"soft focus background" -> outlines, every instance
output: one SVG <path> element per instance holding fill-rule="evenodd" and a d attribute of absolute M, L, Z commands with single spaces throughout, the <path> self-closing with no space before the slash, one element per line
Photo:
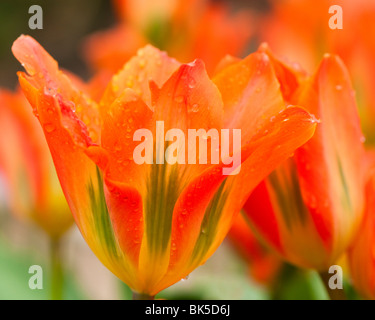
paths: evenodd
<path fill-rule="evenodd" d="M 38 0 L 34 1 L 22 0 L 1 0 L 0 5 L 0 85 L 13 89 L 17 83 L 17 79 L 15 71 L 20 69 L 19 64 L 10 52 L 13 41 L 21 34 L 27 34 L 38 40 L 43 46 L 59 63 L 62 67 L 75 73 L 86 79 L 91 75 L 82 57 L 82 41 L 84 37 L 96 31 L 105 29 L 115 25 L 117 20 L 109 0 Z M 269 6 L 267 0 L 215 0 L 211 2 L 227 2 L 235 10 L 249 7 L 260 12 L 266 11 Z M 44 30 L 29 30 L 28 23 L 30 16 L 28 10 L 31 5 L 40 5 L 44 12 Z"/>
<path fill-rule="evenodd" d="M 10 0 L 0 0 L 0 86 L 13 90 L 17 87 L 16 72 L 22 68 L 11 53 L 10 49 L 13 42 L 20 34 L 28 34 L 34 37 L 59 63 L 61 67 L 74 73 L 87 80 L 93 75 L 84 60 L 82 52 L 82 42 L 87 35 L 116 25 L 117 19 L 110 2 L 106 0 L 46 0 L 42 1 Z M 28 223 L 21 222 L 13 217 L 6 204 L 7 192 L 0 175 L 0 299 L 49 299 L 48 273 L 49 275 L 48 243 L 45 235 L 36 227 Z M 203 266 L 199 268 L 186 279 L 161 293 L 158 297 L 167 298 L 226 299 L 266 299 L 271 298 L 265 285 L 261 285 L 250 277 L 247 264 L 226 240 L 211 259 Z M 122 299 L 131 297 L 129 289 L 113 276 L 96 258 L 86 244 L 75 226 L 63 237 L 63 256 L 67 281 L 64 294 L 64 299 Z M 273 290 L 277 298 L 293 299 L 326 298 L 322 285 L 314 272 L 296 271 L 292 266 L 284 265 L 282 272 L 282 277 L 278 284 L 279 288 Z M 271 8 L 268 0 L 227 0 L 227 4 L 234 11 L 247 8 L 252 10 L 255 29 L 262 27 L 257 22 L 259 18 L 268 14 Z M 31 291 L 28 286 L 28 268 L 34 264 L 42 266 L 44 271 L 44 289 Z M 43 30 L 29 30 L 28 23 L 30 16 L 27 8 L 36 4 L 43 8 L 44 26 Z M 248 44 L 243 56 L 255 50 L 261 41 L 256 29 Z"/>

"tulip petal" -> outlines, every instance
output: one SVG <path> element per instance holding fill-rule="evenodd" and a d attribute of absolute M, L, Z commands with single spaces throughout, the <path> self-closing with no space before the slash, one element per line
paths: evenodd
<path fill-rule="evenodd" d="M 276 76 L 280 84 L 281 90 L 283 96 L 286 101 L 291 101 L 292 96 L 298 88 L 302 81 L 306 79 L 307 75 L 297 63 L 289 64 L 275 57 L 275 56 L 266 43 L 264 43 L 259 46 L 258 52 L 262 52 L 266 54 L 270 59 L 272 64 L 275 71 Z"/>
<path fill-rule="evenodd" d="M 12 50 L 15 56 L 23 65 L 27 72 L 28 76 L 25 76 L 30 83 L 36 88 L 45 87 L 46 92 L 51 96 L 55 96 L 64 97 L 66 107 L 72 110 L 80 121 L 84 122 L 87 128 L 90 138 L 95 142 L 100 141 L 100 129 L 99 110 L 97 104 L 86 96 L 85 94 L 73 85 L 74 81 L 71 81 L 68 76 L 58 69 L 58 64 L 34 39 L 28 36 L 21 36 L 13 43 Z M 36 104 L 32 103 L 33 107 Z"/>
<path fill-rule="evenodd" d="M 290 156 L 299 146 L 307 141 L 313 135 L 316 125 L 311 115 L 301 108 L 291 107 L 276 116 L 263 127 L 243 149 L 242 156 L 243 162 L 240 174 L 227 177 L 222 175 L 222 169 L 220 165 L 206 171 L 186 187 L 175 206 L 173 217 L 172 234 L 172 246 L 169 269 L 164 279 L 158 286 L 165 287 L 177 281 L 176 277 L 181 274 L 186 276 L 195 268 L 206 261 L 218 247 L 229 230 L 233 218 L 241 209 L 245 201 L 256 185 L 282 161 Z M 226 177 L 226 183 L 222 184 Z"/>
<path fill-rule="evenodd" d="M 252 194 L 245 205 L 245 209 L 254 226 L 270 246 L 293 263 L 308 268 L 316 268 L 320 270 L 326 266 L 327 260 L 329 260 L 329 252 L 325 250 L 324 244 L 317 231 L 309 211 L 304 202 L 300 186 L 299 179 L 295 162 L 295 158 L 291 158 L 272 172 L 262 184 L 262 187 L 257 189 L 257 194 Z M 260 199 L 254 197 L 260 195 L 267 205 L 265 208 L 261 207 Z"/>
<path fill-rule="evenodd" d="M 337 56 L 327 56 L 323 60 L 314 78 L 304 86 L 297 95 L 296 100 L 319 118 L 321 122 L 313 138 L 304 146 L 296 152 L 296 159 L 304 201 L 309 209 L 320 235 L 329 251 L 338 254 L 349 244 L 362 217 L 363 199 L 363 168 L 362 161 L 364 153 L 361 129 L 357 109 L 349 76 L 342 62 Z"/>
<path fill-rule="evenodd" d="M 152 109 L 151 99 L 151 95 L 149 87 L 149 83 L 152 79 L 158 86 L 162 86 L 165 82 L 180 65 L 175 59 L 169 58 L 167 54 L 157 49 L 150 45 L 147 46 L 138 50 L 137 55 L 130 59 L 125 65 L 122 70 L 117 73 L 109 84 L 103 96 L 100 104 L 105 111 L 106 106 L 111 105 L 115 99 L 119 97 L 126 88 L 130 88 Z"/>
<path fill-rule="evenodd" d="M 215 76 L 213 80 L 221 92 L 224 104 L 224 117 L 225 121 L 222 127 L 229 128 L 242 129 L 242 138 L 245 142 L 262 127 L 268 120 L 272 116 L 285 108 L 285 104 L 280 91 L 280 86 L 269 58 L 265 53 L 254 53 L 237 63 L 231 65 Z"/>
<path fill-rule="evenodd" d="M 366 185 L 366 198 L 365 213 L 360 232 L 353 243 L 349 251 L 349 262 L 351 275 L 355 288 L 366 298 L 371 299 L 375 299 L 375 251 L 374 247 L 375 225 L 375 216 L 374 212 L 375 204 L 375 172 L 373 169 L 370 173 L 370 178 Z"/>
<path fill-rule="evenodd" d="M 310 139 L 314 133 L 316 125 L 315 119 L 303 109 L 296 107 L 288 107 L 265 125 L 250 142 L 251 154 L 242 164 L 241 171 L 237 176 L 229 176 L 227 183 L 232 185 L 228 196 L 228 200 L 222 210 L 222 212 L 229 213 L 221 215 L 217 222 L 217 226 L 211 235 L 212 239 L 211 245 L 205 251 L 203 262 L 214 252 L 223 240 L 229 229 L 234 218 L 244 205 L 246 200 L 257 185 L 271 172 L 275 169 L 280 162 L 284 161 L 290 157 L 296 149 Z M 200 261 L 197 257 L 195 261 Z"/>
<path fill-rule="evenodd" d="M 199 165 L 199 158 L 196 165 L 191 165 L 177 164 L 179 165 L 163 164 L 154 164 L 147 167 L 148 176 L 145 197 L 145 233 L 140 256 L 140 271 L 144 280 L 146 290 L 153 290 L 149 278 L 156 284 L 155 279 L 161 279 L 168 267 L 170 255 L 172 219 L 175 203 L 184 186 L 202 171 L 207 168 L 207 164 Z M 193 63 L 182 65 L 160 89 L 151 82 L 152 103 L 155 107 L 153 121 L 163 121 L 164 131 L 180 129 L 184 134 L 185 144 L 188 150 L 185 161 L 187 164 L 189 151 L 188 138 L 188 129 L 201 129 L 208 130 L 212 128 L 221 128 L 223 113 L 223 107 L 219 91 L 209 78 L 201 61 L 197 60 Z M 152 131 L 156 137 L 154 123 Z"/>
<path fill-rule="evenodd" d="M 214 76 L 218 75 L 221 72 L 226 68 L 237 63 L 241 61 L 241 59 L 230 55 L 226 55 L 225 57 L 220 60 L 215 69 Z"/>
<path fill-rule="evenodd" d="M 22 63 L 25 58 L 25 66 L 30 74 L 18 73 L 19 81 L 24 93 L 32 106 L 43 128 L 44 132 L 64 194 L 78 226 L 87 242 L 104 265 L 129 284 L 134 286 L 135 272 L 134 268 L 124 256 L 113 235 L 113 230 L 104 196 L 103 182 L 96 165 L 86 154 L 88 148 L 94 145 L 89 135 L 86 125 L 78 117 L 78 113 L 72 110 L 73 103 L 70 99 L 84 103 L 92 103 L 94 108 L 88 106 L 85 110 L 91 112 L 96 109 L 94 103 L 82 96 L 76 97 L 78 93 L 69 80 L 57 69 L 57 65 L 54 61 L 34 39 L 22 36 L 13 44 L 13 50 Z M 42 77 L 38 75 L 41 67 Z"/>
<path fill-rule="evenodd" d="M 153 97 L 152 102 L 155 107 L 155 120 L 164 120 L 165 130 L 175 128 L 180 128 L 186 131 L 188 129 L 196 129 L 221 128 L 223 119 L 223 106 L 220 93 L 218 89 L 209 78 L 205 69 L 204 64 L 201 60 L 196 60 L 189 64 L 183 64 L 168 80 L 158 92 L 157 88 L 153 85 L 152 90 Z"/>

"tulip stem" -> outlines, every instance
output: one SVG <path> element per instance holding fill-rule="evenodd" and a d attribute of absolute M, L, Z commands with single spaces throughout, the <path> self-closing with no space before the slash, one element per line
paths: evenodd
<path fill-rule="evenodd" d="M 135 300 L 155 300 L 153 299 L 156 297 L 152 296 L 145 294 L 134 292 L 133 293 L 132 299 Z"/>
<path fill-rule="evenodd" d="M 333 275 L 326 272 L 320 272 L 319 274 L 325 288 L 329 296 L 330 300 L 347 300 L 346 293 L 345 295 L 344 289 L 332 289 L 329 285 L 329 283 L 330 277 Z"/>
<path fill-rule="evenodd" d="M 50 252 L 51 274 L 51 300 L 62 300 L 63 284 L 63 272 L 61 260 L 61 248 L 59 239 L 51 239 L 50 246 Z"/>

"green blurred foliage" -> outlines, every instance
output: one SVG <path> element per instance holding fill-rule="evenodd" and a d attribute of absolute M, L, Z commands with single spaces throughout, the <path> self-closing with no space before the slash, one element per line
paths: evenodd
<path fill-rule="evenodd" d="M 34 252 L 27 251 L 23 250 L 19 251 L 13 249 L 12 245 L 3 239 L 0 238 L 0 300 L 43 300 L 50 299 L 50 284 L 49 280 L 50 276 L 50 268 L 47 260 Z M 86 298 L 77 285 L 75 278 L 69 271 L 65 271 L 65 280 L 63 296 L 64 300 L 80 300 Z M 31 290 L 28 285 L 30 277 L 34 274 L 28 274 L 29 268 L 33 265 L 38 265 L 42 267 L 43 273 L 43 289 L 39 289 Z"/>

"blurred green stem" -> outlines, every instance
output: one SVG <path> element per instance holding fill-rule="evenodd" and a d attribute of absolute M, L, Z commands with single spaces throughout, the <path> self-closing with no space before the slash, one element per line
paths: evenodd
<path fill-rule="evenodd" d="M 63 284 L 63 272 L 61 260 L 61 246 L 60 239 L 51 239 L 50 248 L 51 270 L 51 300 L 62 300 Z"/>
<path fill-rule="evenodd" d="M 320 272 L 319 274 L 322 281 L 331 300 L 347 300 L 346 294 L 345 293 L 343 289 L 331 289 L 329 286 L 329 281 L 332 274 L 328 274 L 327 272 Z"/>
<path fill-rule="evenodd" d="M 155 297 L 154 296 L 150 296 L 146 294 L 142 294 L 135 292 L 133 292 L 133 300 L 154 300 Z"/>

